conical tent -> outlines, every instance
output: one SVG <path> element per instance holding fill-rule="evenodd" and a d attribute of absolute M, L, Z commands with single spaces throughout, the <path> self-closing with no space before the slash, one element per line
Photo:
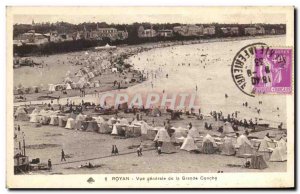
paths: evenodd
<path fill-rule="evenodd" d="M 72 88 L 70 84 L 68 82 L 66 85 L 66 90 L 71 90 Z"/>
<path fill-rule="evenodd" d="M 118 131 L 116 125 L 117 124 L 113 124 L 113 128 L 111 134 L 114 135 L 118 135 Z"/>
<path fill-rule="evenodd" d="M 188 151 L 198 150 L 198 148 L 195 143 L 193 138 L 192 137 L 188 135 L 184 140 L 184 141 L 180 149 Z"/>
<path fill-rule="evenodd" d="M 108 122 L 103 122 L 99 124 L 98 122 L 99 130 L 98 132 L 100 133 L 107 134 L 112 132 L 112 130 L 107 123 Z"/>
<path fill-rule="evenodd" d="M 148 130 L 154 129 L 153 128 L 153 127 L 149 125 L 145 122 L 143 122 L 141 126 L 141 134 L 147 134 Z"/>
<path fill-rule="evenodd" d="M 230 124 L 227 120 L 224 124 L 223 130 L 223 134 L 226 134 L 235 133 L 232 127 L 231 122 Z"/>
<path fill-rule="evenodd" d="M 270 148 L 273 149 L 276 147 L 275 144 L 269 137 L 265 136 L 261 142 L 260 143 L 258 151 L 261 152 L 270 152 Z"/>
<path fill-rule="evenodd" d="M 231 138 L 227 137 L 225 137 L 223 141 L 223 145 L 221 147 L 221 154 L 224 155 L 234 155 L 235 153 L 235 149 Z"/>
<path fill-rule="evenodd" d="M 80 69 L 76 74 L 77 77 L 82 77 L 84 75 L 82 71 Z"/>
<path fill-rule="evenodd" d="M 58 120 L 58 116 L 55 115 L 51 115 L 50 118 L 50 123 L 48 124 L 56 126 L 59 124 Z"/>
<path fill-rule="evenodd" d="M 279 162 L 286 161 L 287 159 L 287 148 L 285 140 L 281 139 L 278 143 L 278 146 L 274 149 L 272 154 L 270 158 L 270 161 L 275 162 Z"/>
<path fill-rule="evenodd" d="M 53 84 L 49 84 L 49 87 L 48 91 L 52 92 L 56 91 L 55 85 Z"/>
<path fill-rule="evenodd" d="M 215 149 L 217 146 L 215 141 L 212 137 L 211 135 L 207 134 L 203 139 L 202 148 L 202 152 L 206 154 L 212 154 L 216 152 L 216 149 Z"/>
<path fill-rule="evenodd" d="M 252 144 L 251 143 L 245 135 L 240 135 L 237 139 L 237 144 L 234 146 L 238 148 L 244 143 L 245 143 L 252 147 Z"/>
<path fill-rule="evenodd" d="M 98 132 L 99 130 L 99 129 L 98 125 L 96 121 L 89 121 L 87 122 L 88 124 L 86 130 L 87 131 Z"/>
<path fill-rule="evenodd" d="M 67 117 L 65 116 L 58 116 L 58 118 L 59 124 L 57 124 L 61 127 L 65 127 L 67 122 Z"/>
<path fill-rule="evenodd" d="M 159 127 L 158 131 L 154 139 L 154 141 L 165 142 L 170 142 L 171 140 L 169 135 L 165 128 L 161 127 Z"/>
<path fill-rule="evenodd" d="M 68 129 L 73 129 L 75 125 L 75 120 L 72 118 L 68 118 L 65 128 Z"/>
<path fill-rule="evenodd" d="M 37 108 L 36 108 L 30 113 L 33 114 L 39 114 L 40 110 Z"/>
<path fill-rule="evenodd" d="M 83 129 L 82 128 L 82 123 L 85 119 L 87 116 L 80 113 L 81 114 L 79 114 L 76 116 L 74 129 L 79 130 Z"/>
<path fill-rule="evenodd" d="M 24 108 L 22 107 L 18 107 L 15 113 L 15 116 L 17 120 L 26 121 L 28 121 L 29 118 Z"/>
<path fill-rule="evenodd" d="M 163 142 L 163 143 L 161 147 L 161 152 L 164 153 L 170 154 L 171 153 L 175 153 L 176 151 L 176 147 L 170 142 Z"/>
<path fill-rule="evenodd" d="M 236 156 L 239 157 L 245 157 L 247 155 L 251 155 L 255 154 L 255 151 L 248 143 L 244 142 L 243 141 L 242 145 L 240 145 L 236 153 Z"/>
<path fill-rule="evenodd" d="M 34 113 L 32 114 L 30 114 L 30 122 L 33 123 L 37 123 L 38 121 L 38 114 Z"/>

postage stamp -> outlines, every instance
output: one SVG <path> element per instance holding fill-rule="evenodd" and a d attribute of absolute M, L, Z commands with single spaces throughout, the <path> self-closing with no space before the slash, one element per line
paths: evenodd
<path fill-rule="evenodd" d="M 292 52 L 293 54 L 292 48 L 283 48 L 271 47 L 264 43 L 256 43 L 245 46 L 241 49 L 236 55 L 233 60 L 231 69 L 232 77 L 236 85 L 241 91 L 249 96 L 255 97 L 255 95 L 260 94 L 290 94 L 292 91 Z"/>
<path fill-rule="evenodd" d="M 252 83 L 254 86 L 255 93 L 269 94 L 290 94 L 292 91 L 292 53 L 293 53 L 291 48 L 270 48 L 266 49 L 259 49 L 255 51 L 255 71 L 252 73 L 256 75 L 252 79 Z"/>

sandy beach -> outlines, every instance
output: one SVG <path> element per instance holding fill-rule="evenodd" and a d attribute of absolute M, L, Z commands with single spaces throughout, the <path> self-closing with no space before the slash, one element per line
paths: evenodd
<path fill-rule="evenodd" d="M 242 46 L 255 42 L 264 42 L 270 45 L 283 44 L 285 37 L 275 37 L 257 38 L 245 40 L 210 42 L 198 44 L 160 46 L 163 48 L 148 49 L 142 52 L 137 52 L 126 60 L 137 70 L 148 73 L 148 80 L 142 83 L 129 85 L 124 89 L 111 91 L 112 93 L 123 92 L 129 94 L 137 93 L 162 92 L 170 93 L 184 91 L 194 92 L 199 99 L 202 112 L 207 115 L 212 111 L 223 111 L 224 115 L 230 114 L 234 111 L 239 111 L 240 118 L 258 118 L 262 122 L 269 123 L 271 127 L 277 128 L 278 124 L 286 120 L 286 115 L 278 113 L 285 113 L 286 106 L 284 96 L 260 96 L 253 98 L 242 95 L 234 83 L 230 74 L 230 66 L 234 56 Z M 177 146 L 177 153 L 158 155 L 154 148 L 153 140 L 144 140 L 139 137 L 125 139 L 110 135 L 70 130 L 59 127 L 46 125 L 41 127 L 35 127 L 33 123 L 16 121 L 14 125 L 20 125 L 26 136 L 27 153 L 30 158 L 39 158 L 45 163 L 50 157 L 53 163 L 53 171 L 39 171 L 38 174 L 70 174 L 103 173 L 169 173 L 180 172 L 187 173 L 196 172 L 200 173 L 221 171 L 225 172 L 286 172 L 286 162 L 267 162 L 269 167 L 263 170 L 246 169 L 241 167 L 245 159 L 231 156 L 194 154 L 181 150 Z M 213 135 L 217 134 L 216 130 L 219 124 L 207 119 L 199 121 L 194 118 L 185 117 L 178 121 L 172 121 L 172 125 L 177 127 L 181 126 L 185 127 L 191 121 L 203 136 L 209 133 Z M 108 86 L 105 90 L 99 90 L 94 94 L 89 94 L 84 97 L 80 97 L 74 92 L 70 92 L 68 96 L 62 96 L 60 103 L 66 103 L 67 98 L 76 103 L 84 102 L 98 102 L 102 92 L 111 90 Z M 44 84 L 61 79 L 70 68 L 74 73 L 78 68 L 63 62 L 65 70 L 52 77 L 43 73 L 34 81 L 46 80 Z M 32 70 L 26 67 L 15 70 L 15 84 L 22 80 L 27 80 Z M 66 54 L 47 56 L 48 69 L 42 70 L 50 72 L 58 66 L 52 65 L 58 57 L 60 61 L 67 60 Z M 279 138 L 284 132 L 277 129 L 270 129 L 266 131 L 250 133 L 258 138 L 263 138 L 267 132 L 271 133 L 274 137 Z M 144 154 L 141 158 L 136 156 L 136 146 L 143 140 Z M 38 101 L 32 98 L 30 102 L 16 102 L 15 105 L 49 103 L 51 100 Z M 205 120 L 214 123 L 214 128 L 211 132 L 203 128 Z M 113 144 L 117 144 L 120 155 L 111 157 L 111 148 Z M 67 155 L 67 162 L 60 162 L 60 149 L 64 149 Z M 155 118 L 155 124 L 160 127 L 168 116 Z M 89 162 L 100 167 L 91 169 L 78 167 L 84 165 Z M 135 117 L 131 114 L 122 114 L 129 120 Z M 108 76 L 102 78 L 111 84 L 112 80 Z M 119 51 L 123 52 L 131 47 L 121 47 Z M 246 101 L 250 104 L 247 108 L 241 105 Z M 73 56 L 84 54 L 83 52 L 72 53 Z M 257 108 L 261 108 L 261 114 L 256 113 Z M 228 100 L 224 98 L 224 94 L 229 94 Z M 28 80 L 28 85 L 37 84 Z M 258 101 L 263 101 L 263 105 L 258 105 Z M 152 118 L 143 117 L 150 122 Z M 43 56 L 35 59 L 44 60 Z M 112 116 L 104 116 L 108 119 Z M 236 165 L 230 168 L 228 165 Z M 152 47 L 150 43 L 147 47 Z M 145 45 L 140 47 L 145 49 Z M 178 164 L 182 168 L 177 168 Z"/>

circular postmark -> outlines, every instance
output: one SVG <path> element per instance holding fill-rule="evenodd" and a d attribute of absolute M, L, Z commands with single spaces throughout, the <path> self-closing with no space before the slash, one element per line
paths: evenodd
<path fill-rule="evenodd" d="M 231 65 L 231 74 L 234 82 L 239 89 L 245 94 L 252 97 L 255 97 L 255 93 L 253 83 L 253 74 L 255 74 L 254 69 L 255 71 L 255 66 L 256 62 L 255 53 L 257 49 L 267 48 L 267 44 L 259 42 L 258 43 L 254 43 L 246 46 L 240 49 L 235 56 Z"/>

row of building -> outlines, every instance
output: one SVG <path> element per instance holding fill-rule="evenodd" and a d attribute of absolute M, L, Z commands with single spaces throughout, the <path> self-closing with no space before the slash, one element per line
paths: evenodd
<path fill-rule="evenodd" d="M 128 33 L 125 29 L 125 31 L 121 31 L 114 28 L 98 28 L 98 25 L 96 29 L 97 30 L 92 30 L 88 31 L 85 27 L 82 31 L 78 31 L 71 33 L 59 33 L 56 31 L 49 31 L 51 32 L 45 34 L 37 33 L 33 30 L 31 30 L 25 33 L 18 35 L 14 40 L 14 44 L 19 45 L 26 44 L 31 45 L 29 44 L 37 45 L 44 44 L 50 42 L 57 42 L 70 41 L 83 39 L 90 40 L 104 40 L 102 39 L 107 38 L 112 41 L 119 40 L 123 40 L 128 38 Z"/>
<path fill-rule="evenodd" d="M 87 30 L 84 26 L 83 30 L 70 33 L 59 33 L 56 31 L 52 31 L 48 33 L 44 34 L 37 33 L 33 30 L 19 35 L 14 39 L 14 44 L 20 45 L 25 44 L 37 44 L 35 45 L 43 44 L 49 42 L 57 42 L 78 40 L 82 39 L 93 40 L 102 40 L 106 38 L 112 41 L 120 40 L 124 40 L 128 38 L 128 33 L 126 30 L 122 31 L 118 30 L 115 28 L 99 28 L 97 24 L 96 30 Z M 138 29 L 138 37 L 141 38 L 166 37 L 173 37 L 175 34 L 186 37 L 193 36 L 212 36 L 216 35 L 216 28 L 214 25 L 205 27 L 202 25 L 179 25 L 181 26 L 176 26 L 172 29 L 168 29 L 154 30 L 152 26 L 146 30 L 142 25 Z M 233 27 L 221 27 L 219 30 L 223 36 L 233 36 L 242 35 L 251 36 L 269 34 L 284 34 L 284 30 L 283 26 L 278 29 L 271 29 L 265 30 L 265 28 L 259 25 L 249 27 L 241 28 L 237 26 Z"/>
<path fill-rule="evenodd" d="M 172 28 L 174 29 L 165 29 L 156 31 L 151 27 L 150 29 L 146 29 L 142 26 L 139 27 L 138 32 L 138 37 L 141 38 L 162 37 L 170 37 L 174 36 L 175 33 L 185 37 L 192 36 L 212 36 L 216 34 L 216 28 L 215 26 L 211 26 L 205 27 L 202 25 L 182 25 L 180 26 L 176 26 Z M 222 35 L 229 36 L 240 35 L 242 34 L 248 36 L 260 35 L 269 34 L 283 34 L 284 32 L 284 28 L 278 29 L 277 30 L 273 29 L 267 32 L 263 27 L 259 25 L 254 25 L 256 26 L 243 28 L 243 32 L 240 33 L 240 28 L 236 26 L 237 27 L 221 27 L 220 30 L 222 34 Z"/>

